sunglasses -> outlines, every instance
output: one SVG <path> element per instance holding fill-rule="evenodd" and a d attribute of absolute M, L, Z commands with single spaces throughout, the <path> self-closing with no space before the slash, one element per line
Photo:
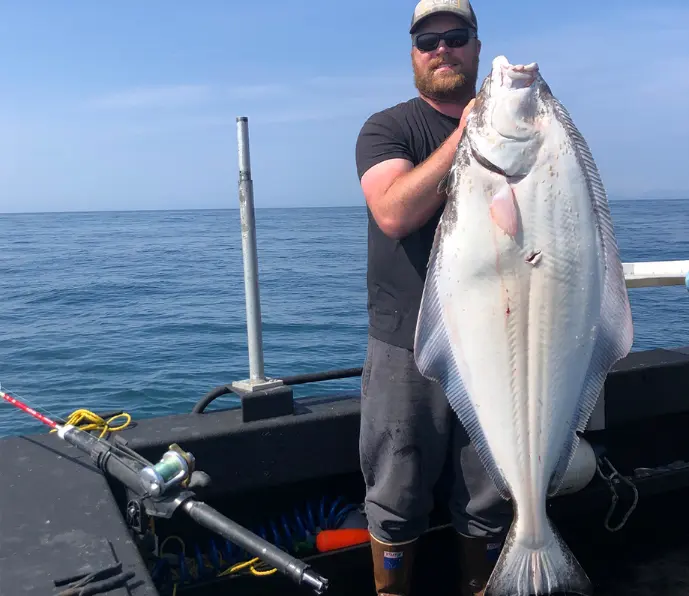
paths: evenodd
<path fill-rule="evenodd" d="M 467 44 L 470 38 L 476 37 L 476 30 L 468 28 L 459 28 L 440 33 L 429 32 L 419 34 L 414 37 L 414 44 L 420 51 L 427 52 L 435 50 L 442 39 L 449 48 L 458 48 Z"/>

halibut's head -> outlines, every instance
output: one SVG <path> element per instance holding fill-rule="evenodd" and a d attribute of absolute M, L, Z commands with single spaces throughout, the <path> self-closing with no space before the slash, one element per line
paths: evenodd
<path fill-rule="evenodd" d="M 475 159 L 483 166 L 500 174 L 509 177 L 526 175 L 535 161 L 541 142 L 544 119 L 548 117 L 548 100 L 552 97 L 549 88 L 541 76 L 537 64 L 513 65 L 502 55 L 493 60 L 491 73 L 486 77 L 478 94 L 466 127 L 466 135 Z"/>

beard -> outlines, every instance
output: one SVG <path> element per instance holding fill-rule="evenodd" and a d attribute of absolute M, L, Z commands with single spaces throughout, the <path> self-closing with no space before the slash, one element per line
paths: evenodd
<path fill-rule="evenodd" d="M 414 75 L 414 83 L 419 92 L 432 99 L 441 102 L 459 102 L 471 99 L 475 94 L 478 69 L 478 55 L 474 58 L 473 62 L 459 72 L 450 71 L 436 72 L 439 67 L 446 64 L 455 65 L 452 61 L 438 57 L 431 60 L 424 70 L 415 60 L 412 55 L 412 63 Z"/>

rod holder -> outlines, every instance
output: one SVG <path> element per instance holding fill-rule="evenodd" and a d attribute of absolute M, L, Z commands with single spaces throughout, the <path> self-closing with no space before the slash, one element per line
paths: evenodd
<path fill-rule="evenodd" d="M 258 267 L 256 232 L 254 207 L 253 184 L 251 174 L 249 143 L 248 117 L 237 117 L 237 131 L 239 174 L 239 200 L 244 276 L 249 364 L 249 379 L 235 382 L 233 385 L 245 391 L 251 391 L 279 385 L 279 381 L 267 380 L 264 375 L 264 362 Z"/>

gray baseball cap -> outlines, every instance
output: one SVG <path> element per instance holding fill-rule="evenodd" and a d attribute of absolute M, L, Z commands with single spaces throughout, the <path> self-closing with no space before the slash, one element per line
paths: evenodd
<path fill-rule="evenodd" d="M 453 14 L 462 18 L 475 29 L 478 29 L 476 16 L 469 0 L 420 0 L 416 6 L 411 20 L 410 34 L 413 34 L 420 23 L 428 17 L 434 14 L 443 13 Z"/>

